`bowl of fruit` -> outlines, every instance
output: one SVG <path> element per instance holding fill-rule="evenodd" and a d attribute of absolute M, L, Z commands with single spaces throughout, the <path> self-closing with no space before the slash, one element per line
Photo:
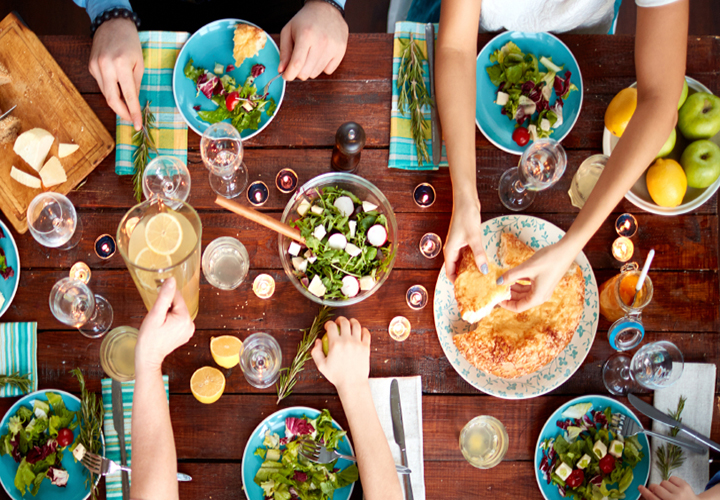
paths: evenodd
<path fill-rule="evenodd" d="M 642 209 L 655 214 L 671 216 L 690 212 L 707 202 L 720 187 L 720 99 L 701 83 L 687 76 L 678 107 L 678 123 L 654 161 L 625 196 L 632 203 Z M 636 83 L 615 95 L 606 112 L 603 140 L 603 154 L 610 156 L 632 115 L 637 102 Z"/>
<path fill-rule="evenodd" d="M 376 186 L 359 176 L 345 173 L 327 173 L 314 178 L 298 189 L 289 201 L 282 215 L 281 221 L 299 230 L 305 243 L 296 242 L 283 235 L 279 235 L 278 244 L 281 261 L 288 278 L 303 295 L 314 302 L 333 307 L 349 306 L 360 302 L 375 293 L 389 276 L 395 259 L 398 245 L 398 231 L 395 215 L 386 197 Z"/>

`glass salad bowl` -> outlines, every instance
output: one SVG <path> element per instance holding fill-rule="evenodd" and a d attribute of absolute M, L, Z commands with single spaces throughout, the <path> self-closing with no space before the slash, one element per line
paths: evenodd
<path fill-rule="evenodd" d="M 284 209 L 281 221 L 287 224 L 301 218 L 301 213 L 306 214 L 324 188 L 339 188 L 350 192 L 361 201 L 376 207 L 369 206 L 367 211 L 378 211 L 378 216 L 384 215 L 386 219 L 386 242 L 378 247 L 378 255 L 384 255 L 383 269 L 378 268 L 372 282 L 357 275 L 359 289 L 355 295 L 332 298 L 328 298 L 311 293 L 308 287 L 313 286 L 309 275 L 313 274 L 310 270 L 303 277 L 303 271 L 297 270 L 293 262 L 293 257 L 300 261 L 306 260 L 309 249 L 303 245 L 299 251 L 296 245 L 291 249 L 292 240 L 284 235 L 278 235 L 278 247 L 283 267 L 290 281 L 305 297 L 316 303 L 333 307 L 349 306 L 360 302 L 372 295 L 381 287 L 391 273 L 398 247 L 398 232 L 396 219 L 392 207 L 382 192 L 373 184 L 361 177 L 346 173 L 327 173 L 312 179 L 295 192 Z M 365 208 L 354 203 L 354 213 L 349 218 L 348 222 L 363 216 L 359 211 L 365 212 Z M 327 249 L 334 231 L 330 228 L 330 234 L 320 238 L 322 247 Z M 329 271 L 336 277 L 349 276 L 333 266 Z M 369 243 L 358 246 L 369 247 Z M 356 246 L 357 250 L 364 251 Z"/>

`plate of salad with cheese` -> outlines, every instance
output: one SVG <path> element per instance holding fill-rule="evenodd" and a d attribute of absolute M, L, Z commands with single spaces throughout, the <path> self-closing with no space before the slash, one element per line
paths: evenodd
<path fill-rule="evenodd" d="M 535 475 L 541 491 L 547 500 L 570 498 L 574 500 L 607 500 L 614 499 L 637 500 L 641 497 L 637 487 L 648 482 L 651 463 L 651 452 L 647 437 L 643 433 L 630 437 L 625 437 L 616 433 L 610 424 L 614 415 L 622 414 L 640 424 L 639 420 L 627 406 L 609 397 L 594 395 L 580 397 L 566 403 L 553 413 L 544 426 L 538 439 L 535 461 Z"/>
<path fill-rule="evenodd" d="M 14 239 L 7 226 L 0 220 L 0 317 L 7 311 L 14 297 L 18 287 L 19 281 L 20 265 L 18 249 Z"/>
<path fill-rule="evenodd" d="M 566 45 L 549 33 L 504 32 L 491 40 L 478 54 L 476 69 L 476 124 L 485 137 L 499 148 L 507 152 L 520 155 L 529 143 L 537 139 L 551 138 L 560 142 L 567 136 L 579 116 L 583 97 L 582 77 L 576 60 Z"/>
<path fill-rule="evenodd" d="M 318 464 L 307 461 L 299 452 L 301 439 L 311 439 L 324 444 L 327 448 L 348 455 L 354 455 L 353 450 L 345 431 L 332 418 L 327 408 L 321 411 L 307 407 L 291 407 L 276 412 L 261 422 L 251 435 L 246 445 L 242 461 L 242 477 L 246 499 L 253 500 L 348 500 L 359 477 L 356 464 L 343 459 L 327 464 Z"/>

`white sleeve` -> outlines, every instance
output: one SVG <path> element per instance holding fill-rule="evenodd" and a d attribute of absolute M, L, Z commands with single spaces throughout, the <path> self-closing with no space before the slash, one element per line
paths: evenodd
<path fill-rule="evenodd" d="M 675 2 L 680 0 L 635 0 L 636 5 L 640 7 L 655 7 L 667 5 Z"/>

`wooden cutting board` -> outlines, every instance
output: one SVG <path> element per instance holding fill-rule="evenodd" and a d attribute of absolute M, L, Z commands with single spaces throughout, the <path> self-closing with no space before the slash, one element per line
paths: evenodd
<path fill-rule="evenodd" d="M 60 160 L 67 174 L 67 182 L 48 189 L 31 189 L 10 178 L 10 171 L 12 166 L 38 177 L 38 173 L 13 151 L 13 144 L 0 145 L 0 209 L 19 233 L 27 232 L 26 212 L 31 200 L 44 190 L 67 194 L 79 184 L 114 148 L 114 140 L 71 82 L 33 32 L 28 29 L 12 12 L 0 24 L 0 60 L 8 69 L 12 79 L 11 83 L 0 86 L 0 110 L 4 111 L 17 104 L 13 116 L 20 118 L 22 122 L 21 133 L 36 127 L 42 128 L 53 134 L 55 140 L 47 157 L 58 154 L 58 143 L 74 143 L 80 146 L 78 151 Z"/>

